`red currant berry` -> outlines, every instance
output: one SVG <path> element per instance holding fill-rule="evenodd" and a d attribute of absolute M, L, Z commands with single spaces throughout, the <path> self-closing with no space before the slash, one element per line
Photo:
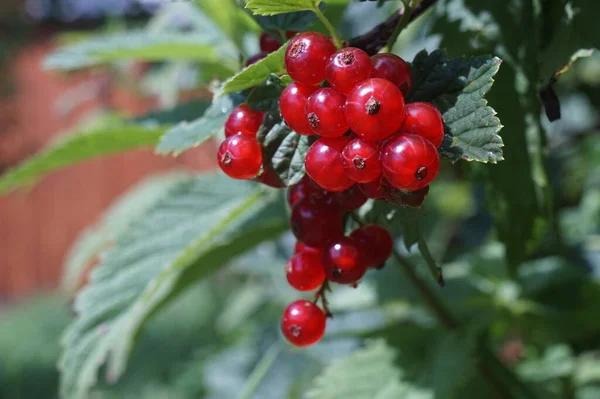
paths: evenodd
<path fill-rule="evenodd" d="M 420 208 L 429 192 L 429 186 L 425 186 L 424 188 L 415 191 L 409 192 L 405 192 L 401 190 L 398 190 L 391 188 L 388 191 L 388 195 L 386 199 L 391 202 L 403 207 Z"/>
<path fill-rule="evenodd" d="M 351 129 L 360 136 L 368 140 L 383 140 L 398 130 L 404 118 L 404 99 L 401 92 L 395 85 L 388 81 L 382 79 L 372 78 L 358 84 L 348 96 L 346 103 L 345 112 L 347 121 Z"/>
<path fill-rule="evenodd" d="M 282 333 L 288 341 L 294 345 L 302 347 L 308 346 L 313 344 L 320 340 L 324 334 L 326 326 L 326 314 L 315 304 L 306 300 L 297 300 L 289 305 L 284 311 L 281 326 Z"/>
<path fill-rule="evenodd" d="M 326 77 L 328 82 L 334 89 L 343 94 L 347 95 L 351 92 L 355 85 L 369 78 L 373 72 L 373 68 L 371 60 L 366 52 L 357 48 L 348 47 L 340 50 L 332 54 L 326 67 Z"/>
<path fill-rule="evenodd" d="M 305 113 L 307 122 L 313 132 L 323 137 L 337 137 L 341 136 L 348 130 L 348 126 L 344 112 L 346 97 L 331 88 L 321 88 L 314 92 L 308 99 L 306 103 Z"/>
<path fill-rule="evenodd" d="M 321 248 L 327 245 L 329 241 L 335 240 L 343 235 L 343 218 L 341 212 L 335 207 L 318 196 L 311 195 L 302 198 L 295 204 L 291 211 L 290 220 L 291 229 L 298 240 L 309 246 L 317 248 Z"/>
<path fill-rule="evenodd" d="M 422 102 L 416 102 L 405 105 L 405 118 L 401 130 L 406 133 L 416 134 L 423 137 L 432 143 L 435 147 L 439 147 L 442 143 L 444 135 L 444 125 L 442 116 L 438 109 L 431 104 Z"/>
<path fill-rule="evenodd" d="M 372 57 L 371 58 L 374 69 L 373 77 L 384 79 L 390 81 L 400 89 L 404 96 L 408 94 L 412 86 L 412 82 L 410 66 L 401 58 L 393 54 L 387 53 L 379 54 Z"/>
<path fill-rule="evenodd" d="M 387 195 L 386 186 L 383 177 L 376 178 L 377 179 L 367 183 L 358 184 L 358 186 L 363 193 L 367 196 L 367 198 L 378 200 L 382 199 L 386 199 Z"/>
<path fill-rule="evenodd" d="M 341 153 L 348 140 L 345 136 L 336 138 L 322 138 L 313 143 L 307 152 L 305 160 L 305 166 L 307 174 L 322 188 L 331 192 L 337 192 L 345 190 L 352 186 L 354 182 L 346 176 L 342 162 L 342 157 Z"/>
<path fill-rule="evenodd" d="M 267 165 L 263 164 L 263 168 L 262 172 L 256 179 L 256 181 L 267 186 L 275 188 L 281 188 L 285 187 L 285 185 L 271 167 Z"/>
<path fill-rule="evenodd" d="M 246 66 L 249 66 L 265 58 L 268 54 L 269 53 L 262 52 L 249 57 L 246 63 Z"/>
<path fill-rule="evenodd" d="M 359 245 L 354 239 L 347 237 L 341 237 L 330 244 L 323 253 L 323 263 L 326 275 L 329 280 L 340 284 L 353 284 L 359 281 L 365 274 L 367 267 L 364 256 Z"/>
<path fill-rule="evenodd" d="M 287 198 L 288 203 L 291 208 L 302 198 L 309 195 L 318 194 L 322 194 L 324 190 L 320 187 L 307 176 L 304 176 L 300 182 L 292 186 L 288 189 Z"/>
<path fill-rule="evenodd" d="M 322 250 L 319 248 L 311 247 L 299 241 L 297 241 L 294 248 L 294 254 L 297 254 L 303 252 L 311 252 L 321 254 Z"/>
<path fill-rule="evenodd" d="M 287 39 L 290 39 L 295 36 L 298 32 L 296 31 L 286 31 L 285 34 Z"/>
<path fill-rule="evenodd" d="M 393 247 L 393 239 L 387 229 L 377 225 L 366 225 L 358 229 L 351 233 L 350 237 L 356 241 L 365 255 L 366 262 L 369 267 L 381 267 L 391 254 Z"/>
<path fill-rule="evenodd" d="M 225 136 L 228 137 L 241 133 L 246 135 L 255 137 L 263 121 L 264 113 L 260 112 L 256 112 L 250 109 L 247 104 L 241 104 L 232 111 L 225 123 Z"/>
<path fill-rule="evenodd" d="M 355 185 L 348 189 L 337 193 L 333 194 L 333 199 L 340 207 L 346 211 L 353 211 L 358 209 L 367 202 L 367 198 L 358 187 Z"/>
<path fill-rule="evenodd" d="M 318 88 L 317 86 L 308 86 L 298 82 L 293 82 L 284 89 L 280 97 L 280 110 L 284 120 L 289 126 L 293 130 L 297 133 L 304 135 L 312 135 L 314 134 L 313 130 L 306 117 L 306 112 L 305 112 L 307 100 Z"/>
<path fill-rule="evenodd" d="M 281 47 L 281 42 L 271 35 L 267 33 L 262 33 L 261 37 L 260 38 L 260 47 L 261 51 L 267 53 L 271 53 L 277 50 Z"/>
<path fill-rule="evenodd" d="M 439 155 L 436 148 L 427 140 L 420 136 L 409 134 L 397 134 L 386 142 L 383 147 L 381 153 L 381 162 L 383 174 L 391 186 L 401 190 L 410 191 L 414 191 L 423 188 L 433 181 L 439 171 L 440 165 Z"/>
<path fill-rule="evenodd" d="M 235 179 L 252 179 L 259 173 L 262 163 L 262 154 L 260 145 L 255 138 L 241 134 L 227 137 L 220 146 L 218 152 L 218 163 L 221 169 L 229 176 Z"/>
<path fill-rule="evenodd" d="M 323 266 L 321 254 L 317 252 L 310 252 L 306 251 L 294 255 L 286 265 L 286 277 L 289 284 L 295 289 L 301 291 L 310 291 L 319 288 L 325 280 L 325 274 Z"/>
<path fill-rule="evenodd" d="M 378 178 L 381 174 L 381 169 L 379 159 L 380 145 L 376 142 L 358 138 L 349 142 L 344 148 L 342 152 L 343 161 L 343 165 L 347 176 L 353 180 L 360 183 L 368 183 Z"/>
<path fill-rule="evenodd" d="M 285 59 L 285 63 L 287 71 L 291 78 L 302 83 L 309 85 L 316 85 L 326 79 L 325 68 L 330 56 L 336 51 L 336 47 L 328 37 L 315 32 L 307 32 L 296 35 L 290 42 L 286 50 Z"/>

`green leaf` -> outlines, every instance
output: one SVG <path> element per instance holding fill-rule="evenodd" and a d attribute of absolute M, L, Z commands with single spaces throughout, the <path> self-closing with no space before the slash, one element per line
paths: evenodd
<path fill-rule="evenodd" d="M 210 61 L 215 62 L 223 59 L 222 55 L 215 50 L 216 46 L 214 35 L 209 34 L 183 33 L 155 33 L 144 31 L 129 31 L 131 32 L 98 36 L 61 48 L 50 55 L 45 61 L 44 66 L 49 69 L 72 70 L 118 61 L 129 60 L 161 61 L 168 60 Z"/>
<path fill-rule="evenodd" d="M 315 11 L 321 2 L 321 0 L 249 0 L 245 7 L 249 9 L 255 14 L 260 15 L 271 15 L 310 10 Z"/>
<path fill-rule="evenodd" d="M 287 45 L 283 45 L 280 49 L 270 54 L 263 59 L 245 68 L 237 74 L 226 81 L 221 89 L 219 95 L 239 92 L 261 84 L 272 74 L 280 74 L 285 72 L 284 61 L 284 57 Z"/>
<path fill-rule="evenodd" d="M 36 155 L 13 168 L 0 177 L 0 193 L 5 193 L 22 186 L 33 183 L 40 178 L 51 172 L 77 163 L 86 160 L 142 147 L 150 147 L 156 144 L 163 133 L 168 129 L 164 126 L 153 124 L 142 125 L 128 124 L 114 117 L 106 117 L 94 123 L 94 125 L 77 129 L 76 132 L 66 135 L 53 143 Z"/>
<path fill-rule="evenodd" d="M 141 124 L 151 123 L 165 125 L 173 125 L 185 120 L 195 119 L 202 116 L 206 110 L 210 107 L 212 101 L 205 99 L 201 100 L 196 100 L 179 104 L 172 108 L 154 112 L 135 118 L 134 122 Z"/>
<path fill-rule="evenodd" d="M 77 298 L 74 307 L 77 317 L 67 330 L 63 338 L 64 351 L 60 361 L 62 396 L 74 399 L 84 398 L 98 379 L 99 369 L 104 365 L 108 382 L 114 382 L 123 374 L 136 337 L 145 322 L 163 306 L 195 282 L 213 273 L 230 260 L 264 241 L 271 240 L 283 232 L 287 226 L 282 206 L 274 207 L 274 198 L 253 189 L 254 185 L 232 180 L 220 175 L 209 175 L 189 179 L 172 188 L 155 206 L 149 209 L 145 218 L 140 218 L 125 232 L 119 236 L 113 247 L 104 254 L 101 265 L 93 272 L 91 282 Z"/>
<path fill-rule="evenodd" d="M 422 101 L 431 102 L 442 112 L 446 127 L 446 135 L 440 152 L 452 161 L 463 160 L 495 163 L 503 160 L 502 151 L 503 142 L 498 133 L 502 127 L 494 109 L 488 106 L 484 97 L 493 84 L 493 76 L 498 72 L 501 62 L 498 57 L 485 56 L 466 59 L 461 58 L 449 60 L 443 51 L 437 50 L 430 54 L 425 51 L 418 53 L 413 63 L 413 87 L 409 97 L 409 102 Z"/>
<path fill-rule="evenodd" d="M 293 12 L 271 16 L 267 16 L 255 15 L 254 17 L 263 29 L 273 34 L 277 34 L 278 32 L 293 31 L 303 31 L 315 21 L 317 17 L 313 11 L 301 11 L 299 12 Z"/>
<path fill-rule="evenodd" d="M 231 112 L 241 101 L 240 96 L 223 96 L 214 99 L 212 104 L 206 111 L 203 116 L 190 122 L 185 121 L 181 122 L 170 129 L 162 136 L 156 150 L 158 153 L 165 154 L 171 153 L 175 155 L 179 154 L 188 149 L 198 146 L 208 140 L 222 128 L 224 123 Z"/>
<path fill-rule="evenodd" d="M 475 356 L 475 343 L 466 338 L 455 333 L 450 333 L 441 338 L 432 353 L 433 357 L 431 361 L 431 376 L 436 398 L 449 398 L 461 397 L 456 395 L 457 390 L 468 382 L 468 380 L 476 375 Z"/>
<path fill-rule="evenodd" d="M 322 372 L 315 380 L 312 387 L 305 396 L 310 399 L 344 399 L 353 398 L 360 399 L 364 398 L 391 399 L 403 398 L 408 399 L 429 399 L 433 396 L 427 391 L 418 389 L 407 382 L 401 380 L 402 374 L 394 363 L 395 352 L 381 340 L 368 343 L 365 348 L 359 350 L 348 357 L 333 363 Z"/>
<path fill-rule="evenodd" d="M 291 78 L 287 75 L 280 77 L 274 74 L 271 74 L 264 83 L 258 86 L 251 91 L 247 99 L 248 106 L 256 111 L 266 112 L 271 109 L 278 109 L 279 103 L 279 98 L 284 88 L 292 82 Z"/>

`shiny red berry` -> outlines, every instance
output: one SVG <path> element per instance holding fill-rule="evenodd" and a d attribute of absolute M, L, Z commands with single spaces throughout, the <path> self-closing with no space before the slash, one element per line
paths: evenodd
<path fill-rule="evenodd" d="M 225 136 L 229 137 L 239 133 L 250 136 L 255 137 L 263 121 L 264 113 L 251 110 L 247 104 L 241 104 L 232 111 L 225 123 Z"/>
<path fill-rule="evenodd" d="M 347 176 L 353 180 L 360 183 L 368 183 L 378 178 L 381 174 L 381 169 L 379 159 L 380 145 L 376 142 L 358 138 L 349 142 L 344 148 L 342 152 L 343 160 L 343 165 Z"/>
<path fill-rule="evenodd" d="M 368 183 L 357 184 L 358 186 L 363 193 L 367 196 L 367 198 L 378 200 L 386 199 L 387 194 L 384 177 L 380 177 Z"/>
<path fill-rule="evenodd" d="M 321 248 L 317 248 L 308 246 L 300 241 L 297 241 L 294 248 L 294 254 L 297 254 L 303 252 L 311 252 L 321 254 L 322 250 Z"/>
<path fill-rule="evenodd" d="M 221 169 L 229 176 L 236 179 L 252 179 L 259 173 L 262 163 L 262 154 L 260 145 L 254 137 L 247 136 L 242 134 L 227 137 L 220 146 L 218 152 L 218 163 Z"/>
<path fill-rule="evenodd" d="M 320 187 L 313 181 L 308 176 L 304 176 L 301 181 L 294 185 L 289 188 L 287 194 L 287 200 L 290 207 L 292 207 L 302 198 L 309 195 L 318 194 L 323 194 L 324 190 Z"/>
<path fill-rule="evenodd" d="M 291 78 L 302 83 L 309 85 L 316 85 L 326 79 L 325 68 L 330 56 L 336 51 L 336 47 L 330 39 L 325 36 L 315 32 L 306 32 L 294 36 L 287 47 L 285 57 L 285 63 L 287 71 Z"/>
<path fill-rule="evenodd" d="M 347 121 L 351 129 L 357 134 L 363 138 L 369 140 L 383 140 L 396 132 L 401 125 L 404 117 L 404 98 L 398 87 L 386 80 L 373 78 L 358 84 L 348 96 L 346 101 L 345 112 Z"/>
<path fill-rule="evenodd" d="M 388 230 L 378 225 L 366 225 L 358 229 L 351 233 L 350 237 L 354 239 L 359 245 L 363 252 L 368 266 L 377 268 L 382 266 L 392 253 L 393 245 L 393 240 L 391 235 Z"/>
<path fill-rule="evenodd" d="M 307 174 L 322 188 L 331 192 L 337 192 L 345 190 L 352 186 L 354 182 L 346 176 L 342 162 L 342 157 L 341 153 L 348 140 L 345 136 L 336 138 L 320 138 L 311 146 L 307 152 L 305 160 L 305 166 Z"/>
<path fill-rule="evenodd" d="M 249 58 L 248 59 L 246 62 L 246 66 L 249 66 L 265 58 L 268 54 L 269 53 L 261 52 L 259 53 L 254 55 Z"/>
<path fill-rule="evenodd" d="M 401 130 L 406 133 L 416 134 L 423 137 L 431 142 L 435 147 L 439 147 L 442 143 L 444 135 L 444 125 L 442 116 L 438 109 L 431 104 L 422 102 L 416 102 L 405 105 L 405 118 Z"/>
<path fill-rule="evenodd" d="M 343 135 L 348 129 L 344 109 L 346 101 L 346 97 L 335 90 L 331 88 L 321 88 L 314 92 L 308 99 L 306 103 L 305 114 L 306 120 L 313 132 L 323 137 L 338 137 Z"/>
<path fill-rule="evenodd" d="M 289 126 L 293 130 L 297 133 L 304 135 L 313 135 L 314 133 L 306 117 L 306 112 L 305 112 L 307 100 L 319 87 L 315 86 L 308 86 L 298 82 L 293 82 L 284 89 L 280 97 L 280 110 L 284 120 Z"/>
<path fill-rule="evenodd" d="M 423 188 L 433 181 L 439 171 L 440 165 L 439 155 L 435 146 L 421 136 L 400 133 L 389 139 L 384 145 L 381 152 L 381 162 L 383 174 L 391 186 L 398 189 L 408 191 L 414 191 Z"/>
<path fill-rule="evenodd" d="M 260 43 L 260 47 L 261 51 L 267 53 L 271 53 L 277 50 L 281 47 L 281 42 L 271 35 L 267 33 L 262 33 L 259 43 Z"/>
<path fill-rule="evenodd" d="M 281 188 L 285 187 L 285 185 L 280 178 L 270 166 L 263 163 L 263 169 L 260 175 L 256 177 L 256 181 L 267 186 L 275 188 Z"/>
<path fill-rule="evenodd" d="M 320 340 L 324 334 L 326 326 L 326 314 L 315 304 L 306 300 L 297 300 L 289 305 L 284 311 L 281 326 L 282 333 L 288 341 L 294 345 L 302 347 L 308 346 L 313 344 Z"/>
<path fill-rule="evenodd" d="M 400 89 L 404 96 L 408 94 L 412 86 L 412 82 L 410 66 L 401 58 L 393 54 L 387 53 L 382 53 L 371 57 L 372 62 L 374 69 L 373 77 L 384 79 L 390 81 Z"/>
<path fill-rule="evenodd" d="M 370 58 L 366 52 L 357 48 L 348 47 L 340 50 L 331 55 L 326 68 L 326 76 L 327 80 L 332 87 L 339 92 L 346 95 L 351 92 L 355 85 L 371 77 L 373 70 L 373 66 Z"/>
<path fill-rule="evenodd" d="M 346 190 L 339 192 L 333 194 L 333 201 L 339 205 L 343 209 L 350 212 L 358 209 L 365 204 L 368 198 L 365 195 L 356 185 L 354 185 Z"/>
<path fill-rule="evenodd" d="M 296 238 L 300 241 L 309 246 L 317 248 L 321 248 L 327 245 L 331 240 L 335 240 L 343 235 L 343 218 L 339 209 L 328 202 L 324 202 L 320 196 L 316 195 L 311 195 L 302 198 L 295 204 L 291 211 L 290 220 L 291 229 Z"/>
<path fill-rule="evenodd" d="M 304 251 L 293 256 L 287 264 L 285 268 L 287 281 L 294 289 L 301 291 L 311 291 L 320 287 L 325 280 L 325 273 L 322 261 L 321 253 L 315 252 Z"/>
<path fill-rule="evenodd" d="M 323 263 L 326 275 L 329 280 L 340 284 L 353 284 L 359 281 L 365 274 L 367 267 L 362 249 L 358 243 L 354 239 L 347 237 L 342 237 L 334 241 L 323 251 Z"/>

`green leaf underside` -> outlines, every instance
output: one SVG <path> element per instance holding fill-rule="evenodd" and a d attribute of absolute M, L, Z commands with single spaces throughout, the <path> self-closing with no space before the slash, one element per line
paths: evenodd
<path fill-rule="evenodd" d="M 86 160 L 142 147 L 152 147 L 157 143 L 162 134 L 166 131 L 167 127 L 154 124 L 141 125 L 127 124 L 109 117 L 106 123 L 102 122 L 98 126 L 67 135 L 61 138 L 31 158 L 11 169 L 0 177 L 0 193 L 5 193 L 9 191 L 34 182 L 38 179 L 51 172 L 77 163 Z"/>
<path fill-rule="evenodd" d="M 252 90 L 248 96 L 247 101 L 249 107 L 256 111 L 265 112 L 271 109 L 278 109 L 279 105 L 279 98 L 285 87 L 292 82 L 291 78 L 287 75 L 280 77 L 274 74 L 271 74 L 264 83 Z"/>
<path fill-rule="evenodd" d="M 466 59 L 460 58 L 449 60 L 443 51 L 437 50 L 429 54 L 424 50 L 416 56 L 412 66 L 413 78 L 413 87 L 409 97 L 409 102 L 423 101 L 433 103 L 443 115 L 446 128 L 446 135 L 439 151 L 452 161 L 463 160 L 495 163 L 503 159 L 502 150 L 503 142 L 498 133 L 502 127 L 494 109 L 488 106 L 484 96 L 490 89 L 493 83 L 493 76 L 498 72 L 501 62 L 498 57 L 485 56 Z"/>
<path fill-rule="evenodd" d="M 325 369 L 315 380 L 313 386 L 305 396 L 310 399 L 337 399 L 360 398 L 395 399 L 403 398 L 416 399 L 431 399 L 432 395 L 426 391 L 418 389 L 409 383 L 401 380 L 402 374 L 394 363 L 394 351 L 382 341 L 375 341 L 367 344 L 365 348 L 359 350 L 348 357 L 335 362 Z"/>
<path fill-rule="evenodd" d="M 224 123 L 231 112 L 240 102 L 241 98 L 238 96 L 223 96 L 215 99 L 212 104 L 201 117 L 190 122 L 185 121 L 178 124 L 167 131 L 161 138 L 156 150 L 159 154 L 170 154 L 176 155 L 186 150 L 198 146 L 208 140 L 222 128 Z"/>
<path fill-rule="evenodd" d="M 221 89 L 219 95 L 221 95 L 238 92 L 248 89 L 261 84 L 272 74 L 280 74 L 285 72 L 284 57 L 287 46 L 285 43 L 283 46 L 263 59 L 247 67 L 226 81 Z"/>
<path fill-rule="evenodd" d="M 215 50 L 214 36 L 209 34 L 198 34 L 168 33 L 162 32 L 158 34 L 145 31 L 135 31 L 122 34 L 112 34 L 93 38 L 64 47 L 51 54 L 44 62 L 45 68 L 63 70 L 73 70 L 111 62 L 127 60 L 161 61 L 166 60 L 211 61 L 216 61 L 221 58 Z"/>
<path fill-rule="evenodd" d="M 271 0 L 249 0 L 245 7 L 249 9 L 255 14 L 260 15 L 272 15 L 302 11 L 313 10 L 313 12 L 322 0 L 279 0 L 275 1 Z"/>
<path fill-rule="evenodd" d="M 167 302 L 197 280 L 208 276 L 231 259 L 263 241 L 271 239 L 282 233 L 286 229 L 285 217 L 259 217 L 258 213 L 272 207 L 273 201 L 249 185 L 218 175 L 208 175 L 189 179 L 172 188 L 161 201 L 148 211 L 147 217 L 138 219 L 127 231 L 118 237 L 114 246 L 103 255 L 101 264 L 93 273 L 91 282 L 78 297 L 75 303 L 77 317 L 67 330 L 63 338 L 64 351 L 60 361 L 62 396 L 74 399 L 84 398 L 97 380 L 99 368 L 105 365 L 107 382 L 115 382 L 123 373 L 136 336 L 145 321 Z"/>

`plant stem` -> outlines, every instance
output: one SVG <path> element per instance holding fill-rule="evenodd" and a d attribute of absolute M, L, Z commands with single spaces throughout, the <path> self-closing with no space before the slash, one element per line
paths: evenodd
<path fill-rule="evenodd" d="M 238 399 L 249 399 L 253 395 L 260 384 L 265 377 L 279 355 L 282 349 L 280 342 L 279 341 L 271 345 L 254 369 L 250 375 L 239 396 Z"/>
<path fill-rule="evenodd" d="M 317 16 L 330 33 L 331 36 L 335 44 L 338 49 L 342 48 L 342 43 L 336 32 L 335 28 L 327 18 L 322 12 L 318 6 L 318 2 L 316 2 L 314 11 Z"/>
<path fill-rule="evenodd" d="M 440 286 L 443 287 L 445 286 L 445 282 L 442 270 L 437 264 L 430 252 L 428 245 L 423 235 L 417 226 L 418 236 L 418 248 L 423 258 L 426 262 L 431 273 L 433 277 Z"/>
<path fill-rule="evenodd" d="M 403 6 L 402 16 L 396 25 L 386 44 L 381 51 L 386 52 L 391 52 L 396 42 L 399 35 L 402 31 L 408 24 L 412 11 L 410 3 L 410 0 L 402 0 Z"/>

